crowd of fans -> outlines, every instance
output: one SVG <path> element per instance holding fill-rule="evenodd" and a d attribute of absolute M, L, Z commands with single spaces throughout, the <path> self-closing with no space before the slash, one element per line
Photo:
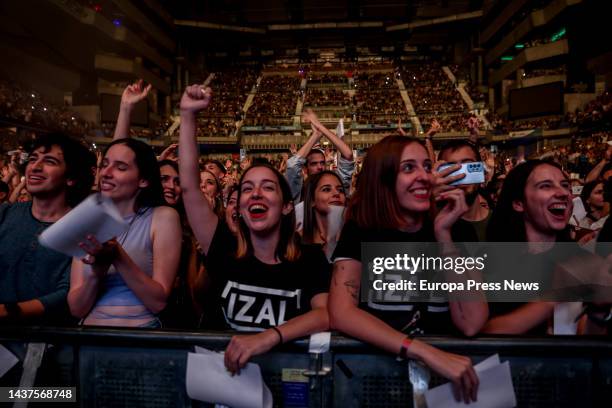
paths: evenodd
<path fill-rule="evenodd" d="M 301 79 L 299 76 L 287 75 L 265 75 L 258 86 L 256 95 L 253 102 L 248 111 L 244 124 L 251 126 L 280 125 L 292 125 L 292 116 L 295 112 L 298 94 L 299 95 Z"/>
<path fill-rule="evenodd" d="M 466 131 L 465 120 L 465 113 L 467 108 L 460 94 L 442 69 L 441 65 L 433 62 L 416 65 L 406 65 L 401 68 L 401 76 L 415 110 L 421 120 L 426 122 L 434 116 L 441 124 L 445 131 Z"/>
<path fill-rule="evenodd" d="M 348 79 L 346 75 L 340 74 L 322 73 L 315 72 L 307 74 L 307 85 L 311 87 L 327 86 L 332 85 L 339 88 L 344 89 L 348 88 Z"/>
<path fill-rule="evenodd" d="M 199 114 L 212 106 L 212 90 L 196 84 L 185 89 L 180 102 L 181 127 L 178 145 L 170 146 L 157 158 L 148 144 L 129 137 L 130 117 L 133 107 L 147 97 L 148 90 L 138 83 L 126 88 L 112 142 L 97 158 L 84 145 L 60 133 L 36 137 L 30 147 L 0 158 L 0 320 L 19 324 L 42 323 L 151 328 L 228 329 L 243 333 L 233 337 L 225 350 L 225 366 L 231 373 L 238 373 L 253 356 L 265 353 L 276 345 L 331 328 L 399 356 L 421 360 L 439 375 L 452 381 L 463 400 L 476 400 L 478 385 L 470 358 L 440 350 L 414 337 L 422 333 L 471 336 L 481 333 L 514 334 L 551 334 L 554 303 L 537 301 L 507 304 L 487 303 L 485 296 L 469 301 L 433 302 L 430 309 L 404 300 L 400 314 L 384 298 L 359 302 L 362 269 L 361 246 L 362 242 L 439 242 L 445 259 L 461 257 L 459 242 L 495 241 L 510 242 L 575 242 L 576 253 L 597 265 L 605 265 L 599 255 L 611 238 L 612 224 L 608 219 L 612 171 L 612 149 L 603 133 L 574 139 L 571 144 L 540 152 L 526 151 L 529 146 L 501 151 L 478 144 L 477 118 L 467 120 L 471 138 L 452 140 L 434 151 L 431 139 L 441 128 L 435 120 L 422 141 L 402 134 L 386 136 L 358 159 L 344 140 L 324 126 L 314 111 L 305 109 L 301 121 L 312 129 L 304 145 L 292 147 L 289 155 L 201 160 L 196 140 Z M 84 255 L 72 258 L 36 243 L 40 232 L 63 217 L 93 190 L 114 204 L 129 227 L 121 236 L 99 243 L 94 235 L 84 234 L 79 246 Z M 610 305 L 586 303 L 574 334 L 606 334 L 609 327 Z M 456 186 L 463 175 L 454 173 L 463 163 L 480 161 L 486 166 L 485 182 Z M 298 86 L 292 78 L 269 78 L 261 87 L 274 95 Z M 541 262 L 542 248 L 524 255 L 516 262 Z M 571 210 L 578 196 L 586 210 L 579 220 Z M 438 160 L 453 164 L 445 170 L 434 163 Z M 597 103 L 610 103 L 606 95 Z M 320 149 L 324 137 L 329 148 Z M 590 246 L 595 253 L 582 253 Z"/>
<path fill-rule="evenodd" d="M 257 68 L 244 67 L 246 68 L 234 68 L 216 72 L 210 84 L 212 90 L 215 96 L 215 100 L 209 110 L 198 115 L 198 136 L 230 136 L 236 129 L 236 122 L 242 121 L 244 105 L 256 82 L 259 72 Z"/>
<path fill-rule="evenodd" d="M 304 105 L 314 107 L 314 108 L 326 106 L 333 106 L 350 108 L 353 104 L 352 99 L 347 91 L 344 91 L 340 89 L 332 88 L 318 88 L 307 86 L 304 98 Z"/>
<path fill-rule="evenodd" d="M 70 110 L 70 106 L 59 106 L 44 100 L 39 93 L 34 90 L 22 87 L 14 81 L 0 80 L 0 116 L 10 119 L 22 124 L 65 132 L 74 135 L 82 136 L 90 133 L 93 128 L 93 124 L 81 119 L 78 114 Z"/>
<path fill-rule="evenodd" d="M 405 103 L 402 99 L 393 73 L 389 72 L 385 73 L 376 73 L 358 72 L 354 79 L 355 95 L 355 110 L 357 123 L 364 124 L 382 124 L 389 125 L 395 122 L 399 118 L 405 121 L 407 120 L 407 111 Z"/>

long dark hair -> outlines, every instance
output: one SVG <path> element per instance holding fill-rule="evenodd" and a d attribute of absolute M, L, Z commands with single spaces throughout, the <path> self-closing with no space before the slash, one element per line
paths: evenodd
<path fill-rule="evenodd" d="M 122 144 L 130 148 L 135 153 L 135 163 L 138 169 L 139 178 L 148 182 L 148 185 L 140 190 L 136 198 L 134 211 L 144 207 L 154 207 L 166 205 L 163 195 L 163 190 L 159 165 L 156 157 L 151 147 L 147 144 L 135 139 L 125 138 L 114 141 L 108 145 L 104 152 L 105 157 L 110 148 L 115 145 Z"/>
<path fill-rule="evenodd" d="M 527 237 L 525 225 L 524 215 L 514 210 L 513 205 L 513 201 L 525 201 L 525 188 L 529 177 L 536 168 L 542 165 L 549 165 L 558 169 L 563 172 L 561 167 L 556 163 L 552 161 L 533 159 L 522 163 L 511 170 L 506 177 L 499 197 L 497 203 L 487 227 L 487 240 L 495 242 L 527 242 Z M 557 241 L 571 241 L 569 234 L 569 228 L 566 228 L 557 234 Z"/>
<path fill-rule="evenodd" d="M 596 188 L 599 184 L 605 185 L 604 181 L 600 180 L 595 180 L 584 184 L 580 197 L 586 210 L 588 215 L 592 215 L 593 212 L 591 208 L 591 205 L 587 202 L 591 194 Z"/>
<path fill-rule="evenodd" d="M 357 183 L 357 188 L 351 199 L 348 211 L 348 218 L 354 220 L 360 228 L 377 230 L 382 229 L 397 229 L 403 222 L 402 212 L 395 189 L 400 166 L 401 155 L 405 147 L 410 144 L 416 143 L 425 149 L 422 143 L 416 138 L 395 135 L 385 137 L 370 148 L 365 158 Z"/>
<path fill-rule="evenodd" d="M 293 209 L 287 214 L 281 216 L 280 229 L 280 237 L 275 252 L 275 256 L 282 261 L 294 261 L 298 259 L 300 255 L 299 244 L 299 238 L 295 231 L 295 212 Z M 239 182 L 237 201 L 237 206 L 238 214 L 240 214 L 240 209 L 241 187 L 245 176 L 252 170 L 256 168 L 265 168 L 273 172 L 276 177 L 281 190 L 282 196 L 283 204 L 287 204 L 292 203 L 292 196 L 290 187 L 284 176 L 275 168 L 267 164 L 257 163 L 248 168 L 242 175 Z M 239 227 L 237 235 L 238 241 L 238 246 L 236 256 L 240 258 L 253 255 L 253 248 L 249 229 L 242 217 L 239 217 Z"/>
<path fill-rule="evenodd" d="M 336 172 L 326 170 L 308 177 L 305 186 L 304 203 L 303 201 L 304 209 L 304 217 L 302 231 L 302 242 L 309 244 L 314 243 L 314 233 L 317 225 L 316 222 L 316 210 L 314 205 L 316 198 L 316 191 L 320 181 L 325 175 L 329 175 L 335 177 L 339 182 L 346 197 L 346 193 L 342 181 Z"/>

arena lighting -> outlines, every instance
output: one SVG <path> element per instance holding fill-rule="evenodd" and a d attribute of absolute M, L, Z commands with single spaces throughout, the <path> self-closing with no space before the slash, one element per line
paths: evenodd
<path fill-rule="evenodd" d="M 114 19 L 113 21 L 113 25 L 118 26 L 116 27 L 121 26 L 121 21 L 118 19 Z"/>
<path fill-rule="evenodd" d="M 512 56 L 502 56 L 501 59 L 501 61 L 512 61 L 514 57 Z"/>
<path fill-rule="evenodd" d="M 516 49 L 521 49 L 525 48 L 525 45 L 521 43 L 517 43 L 515 46 Z"/>
<path fill-rule="evenodd" d="M 102 10 L 102 6 L 99 4 L 97 4 L 93 6 L 94 11 L 98 12 L 99 14 Z"/>
<path fill-rule="evenodd" d="M 561 29 L 561 30 L 556 33 L 552 35 L 551 40 L 553 42 L 558 40 L 563 37 L 566 33 L 566 29 L 564 28 Z"/>

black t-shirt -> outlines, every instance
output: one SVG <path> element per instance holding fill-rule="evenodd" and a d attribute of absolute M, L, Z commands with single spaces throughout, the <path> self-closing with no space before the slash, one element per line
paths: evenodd
<path fill-rule="evenodd" d="M 573 242 L 564 242 L 563 247 L 536 254 L 527 253 L 527 248 L 519 252 L 513 253 L 508 252 L 507 257 L 512 260 L 512 266 L 515 271 L 538 271 L 538 276 L 531 276 L 534 281 L 538 281 L 541 287 L 537 295 L 545 295 L 549 291 L 563 298 L 559 291 L 554 289 L 554 274 L 557 267 L 563 267 L 564 263 L 572 259 L 589 259 L 592 255 L 577 244 Z M 491 318 L 511 313 L 530 303 L 524 302 L 489 302 L 490 319 Z M 546 335 L 548 331 L 549 320 L 545 320 L 522 334 L 529 335 Z M 568 291 L 566 296 L 578 296 L 587 294 L 586 289 L 575 288 L 573 293 Z M 523 274 L 517 277 L 519 281 L 525 280 Z M 495 268 L 495 264 L 488 264 L 489 269 Z M 550 319 L 553 316 L 551 312 Z"/>
<path fill-rule="evenodd" d="M 612 216 L 609 216 L 606 220 L 601 230 L 598 235 L 597 241 L 598 243 L 597 248 L 596 246 L 596 251 L 599 255 L 603 257 L 607 257 L 610 253 L 610 246 L 612 242 Z M 605 244 L 599 244 L 600 243 L 607 243 Z"/>
<path fill-rule="evenodd" d="M 279 325 L 311 310 L 310 301 L 315 295 L 328 292 L 330 280 L 331 267 L 319 245 L 301 245 L 301 257 L 295 262 L 283 262 L 272 265 L 261 262 L 254 256 L 249 256 L 239 259 L 235 257 L 237 241 L 225 223 L 220 220 L 205 260 L 207 269 L 211 280 L 214 296 L 214 306 L 211 319 L 207 319 L 207 326 L 219 329 L 232 329 L 240 331 L 260 331 Z"/>
<path fill-rule="evenodd" d="M 410 334 L 459 334 L 452 322 L 448 302 L 431 303 L 389 302 L 374 300 L 360 301 L 359 307 L 382 320 L 397 330 Z M 426 221 L 419 231 L 411 233 L 388 229 L 367 230 L 359 227 L 354 220 L 350 220 L 345 223 L 338 243 L 332 258 L 336 261 L 344 259 L 352 259 L 361 262 L 361 242 L 436 242 L 431 221 Z M 466 232 L 461 231 L 452 233 L 454 240 L 458 235 L 466 237 L 457 241 L 471 241 L 469 228 Z"/>

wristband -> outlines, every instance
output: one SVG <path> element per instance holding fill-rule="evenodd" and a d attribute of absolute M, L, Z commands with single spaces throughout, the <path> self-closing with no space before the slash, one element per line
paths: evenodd
<path fill-rule="evenodd" d="M 408 349 L 411 345 L 413 340 L 409 337 L 405 337 L 402 342 L 399 354 L 399 357 L 403 359 L 407 359 L 408 358 L 407 353 Z"/>
<path fill-rule="evenodd" d="M 280 330 L 276 327 L 271 327 L 271 329 L 275 331 L 278 334 L 280 342 L 279 343 L 279 344 L 283 344 L 284 343 L 284 339 L 282 334 Z"/>

